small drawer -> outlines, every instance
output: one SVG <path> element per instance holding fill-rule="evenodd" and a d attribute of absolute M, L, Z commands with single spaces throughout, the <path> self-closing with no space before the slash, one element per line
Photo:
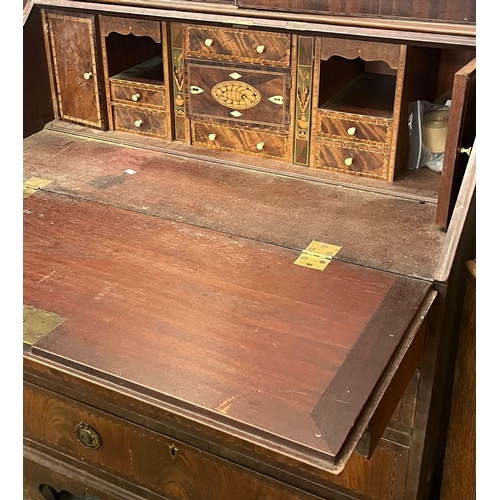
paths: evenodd
<path fill-rule="evenodd" d="M 319 500 L 317 496 L 310 495 L 215 456 L 209 453 L 156 432 L 81 403 L 27 383 L 24 388 L 24 438 L 31 442 L 38 443 L 52 449 L 68 461 L 77 462 L 108 476 L 132 483 L 135 487 L 144 488 L 164 497 L 181 500 L 195 499 L 214 500 L 226 499 L 237 500 L 247 498 L 265 498 L 269 500 Z M 64 482 L 59 480 L 53 487 L 66 488 Z"/>
<path fill-rule="evenodd" d="M 318 112 L 318 134 L 324 137 L 337 138 L 345 140 L 362 140 L 371 141 L 388 144 L 390 140 L 392 120 L 388 120 L 380 118 L 363 117 L 342 113 L 337 113 L 320 110 Z"/>
<path fill-rule="evenodd" d="M 110 80 L 111 97 L 111 101 L 115 103 L 122 103 L 135 106 L 156 108 L 159 109 L 164 109 L 165 105 L 165 93 L 163 87 L 143 86 L 136 84 L 132 84 Z"/>
<path fill-rule="evenodd" d="M 350 141 L 342 141 L 322 139 L 317 139 L 317 151 L 316 166 L 320 168 L 325 168 L 336 171 L 387 180 L 389 153 L 388 149 L 380 148 L 370 145 L 363 144 Z"/>
<path fill-rule="evenodd" d="M 165 113 L 151 111 L 140 108 L 127 107 L 115 105 L 113 107 L 113 115 L 114 129 L 120 131 L 131 132 L 144 135 L 159 137 L 165 137 L 166 131 L 166 117 Z"/>
<path fill-rule="evenodd" d="M 239 62 L 280 67 L 290 67 L 290 55 L 291 39 L 289 34 L 233 29 L 222 27 L 192 26 L 186 26 L 185 35 L 186 57 Z"/>
<path fill-rule="evenodd" d="M 275 134 L 265 131 L 261 131 L 254 128 L 251 130 L 203 122 L 192 122 L 192 144 L 200 146 L 246 154 L 268 157 L 282 160 L 286 158 L 287 144 L 287 136 Z"/>
<path fill-rule="evenodd" d="M 286 71 L 269 71 L 248 67 L 217 66 L 210 64 L 198 62 L 190 62 L 187 67 L 188 97 L 188 112 L 190 117 L 209 117 L 244 124 L 248 123 L 278 126 L 287 131 L 290 121 L 289 104 L 290 100 L 288 83 L 290 79 Z"/>

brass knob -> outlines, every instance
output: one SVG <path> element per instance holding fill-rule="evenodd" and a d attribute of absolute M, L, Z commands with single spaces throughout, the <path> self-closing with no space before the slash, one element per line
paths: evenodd
<path fill-rule="evenodd" d="M 470 156 L 472 148 L 472 146 L 468 148 L 465 148 L 461 147 L 460 153 L 465 153 Z"/>
<path fill-rule="evenodd" d="M 132 95 L 132 100 L 135 101 L 135 102 L 139 100 L 140 96 L 140 94 L 138 93 Z"/>
<path fill-rule="evenodd" d="M 87 72 L 83 74 L 84 78 L 84 79 L 88 80 L 93 76 L 92 73 L 93 72 Z"/>
<path fill-rule="evenodd" d="M 257 45 L 256 51 L 260 54 L 264 53 L 265 47 L 264 45 L 259 45 L 258 47 Z"/>
<path fill-rule="evenodd" d="M 97 432 L 89 425 L 83 422 L 82 422 L 75 427 L 75 433 L 79 441 L 86 447 L 93 449 L 98 449 L 101 445 L 101 441 L 99 436 Z"/>
<path fill-rule="evenodd" d="M 204 42 L 207 47 L 210 47 L 213 43 L 213 39 L 207 38 L 209 39 L 204 40 L 206 41 Z"/>
<path fill-rule="evenodd" d="M 216 134 L 214 133 L 212 133 L 208 135 L 209 140 L 211 141 L 215 141 L 216 137 Z"/>
<path fill-rule="evenodd" d="M 134 121 L 134 125 L 137 127 L 140 127 L 142 124 L 143 123 L 141 119 L 138 119 Z"/>
<path fill-rule="evenodd" d="M 256 147 L 259 150 L 263 150 L 264 148 L 264 142 L 261 142 L 257 144 Z"/>
<path fill-rule="evenodd" d="M 351 127 L 347 129 L 347 133 L 352 136 L 355 134 L 356 130 L 356 128 L 355 127 Z"/>
<path fill-rule="evenodd" d="M 353 161 L 353 158 L 351 157 L 349 157 L 344 160 L 345 165 L 348 166 L 352 165 Z"/>

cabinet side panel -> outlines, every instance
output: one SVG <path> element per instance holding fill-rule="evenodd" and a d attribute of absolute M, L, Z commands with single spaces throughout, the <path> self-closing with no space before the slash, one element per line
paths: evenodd
<path fill-rule="evenodd" d="M 23 139 L 41 130 L 47 122 L 54 118 L 54 109 L 52 103 L 48 64 L 45 49 L 43 29 L 43 23 L 40 10 L 33 8 L 23 28 Z"/>

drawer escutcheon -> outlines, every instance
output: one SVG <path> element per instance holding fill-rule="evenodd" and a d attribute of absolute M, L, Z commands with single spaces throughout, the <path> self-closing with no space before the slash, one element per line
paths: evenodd
<path fill-rule="evenodd" d="M 81 421 L 75 428 L 75 433 L 78 439 L 85 447 L 93 449 L 98 449 L 101 445 L 101 441 L 98 433 L 89 425 Z"/>

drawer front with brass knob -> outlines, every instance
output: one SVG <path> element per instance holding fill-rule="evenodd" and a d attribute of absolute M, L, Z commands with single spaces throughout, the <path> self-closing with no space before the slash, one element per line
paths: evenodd
<path fill-rule="evenodd" d="M 315 167 L 342 172 L 346 172 L 358 175 L 382 179 L 387 179 L 389 155 L 389 149 L 371 144 L 355 143 L 351 141 L 332 140 L 317 138 L 317 153 Z"/>
<path fill-rule="evenodd" d="M 133 132 L 138 134 L 164 138 L 166 133 L 166 118 L 165 113 L 118 105 L 113 105 L 113 115 L 114 129 L 120 131 Z"/>
<path fill-rule="evenodd" d="M 165 105 L 165 90 L 161 87 L 156 87 L 149 85 L 142 86 L 138 84 L 131 85 L 131 84 L 120 83 L 110 80 L 111 100 L 115 103 L 123 103 L 148 108 L 164 109 Z"/>
<path fill-rule="evenodd" d="M 264 32 L 253 30 L 243 30 L 224 27 L 192 26 L 186 26 L 185 35 L 186 57 L 239 62 L 279 67 L 290 67 L 290 35 L 279 33 Z"/>
<path fill-rule="evenodd" d="M 24 432 L 25 444 L 29 447 L 41 445 L 50 449 L 52 454 L 70 465 L 85 463 L 87 468 L 93 468 L 110 478 L 119 478 L 120 483 L 127 482 L 151 492 L 146 498 L 151 498 L 155 493 L 163 498 L 216 500 L 248 498 L 248 492 L 252 492 L 252 498 L 265 498 L 269 500 L 319 500 L 319 498 L 292 488 L 177 440 L 81 403 L 33 385 L 26 383 L 24 387 Z M 52 483 L 51 476 L 43 475 L 34 484 L 35 489 L 42 483 Z M 61 486 L 58 482 L 50 484 L 60 490 Z"/>
<path fill-rule="evenodd" d="M 343 113 L 337 113 L 321 110 L 318 111 L 318 134 L 323 137 L 347 139 L 367 141 L 372 141 L 387 144 L 390 142 L 390 136 L 392 128 L 392 120 L 383 118 L 355 116 Z"/>
<path fill-rule="evenodd" d="M 202 146 L 228 151 L 239 152 L 246 154 L 253 154 L 278 159 L 285 159 L 287 148 L 287 136 L 253 128 L 251 130 L 242 128 L 227 126 L 212 123 L 192 121 L 192 144 Z"/>

